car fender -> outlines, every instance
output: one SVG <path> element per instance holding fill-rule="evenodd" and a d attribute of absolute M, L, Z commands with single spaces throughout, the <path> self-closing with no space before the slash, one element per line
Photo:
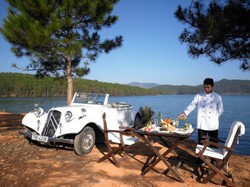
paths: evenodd
<path fill-rule="evenodd" d="M 39 134 L 43 133 L 42 132 L 47 119 L 48 114 L 46 113 L 42 113 L 44 114 L 38 117 L 35 116 L 34 112 L 30 112 L 28 113 L 23 117 L 22 122 L 23 125 L 32 129 L 38 133 Z"/>
<path fill-rule="evenodd" d="M 84 116 L 80 118 L 74 118 L 70 121 L 68 122 L 60 123 L 60 125 L 55 134 L 55 136 L 59 136 L 67 134 L 77 134 L 81 132 L 86 126 L 91 126 L 95 125 L 97 126 L 101 126 L 102 129 L 102 119 L 101 117 L 97 119 L 97 117 L 92 116 L 94 117 L 88 116 L 89 117 Z"/>

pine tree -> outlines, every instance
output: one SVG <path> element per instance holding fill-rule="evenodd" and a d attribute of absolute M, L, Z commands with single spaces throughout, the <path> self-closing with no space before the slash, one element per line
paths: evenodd
<path fill-rule="evenodd" d="M 210 2 L 197 0 L 191 2 L 190 8 L 182 8 L 180 5 L 175 13 L 176 18 L 183 23 L 188 25 L 181 34 L 179 38 L 182 43 L 186 43 L 189 49 L 188 52 L 192 57 L 198 57 L 202 55 L 208 56 L 212 62 L 219 64 L 231 60 L 238 60 L 242 62 L 240 67 L 244 70 L 250 70 L 249 64 L 250 52 L 250 4 L 249 0 L 237 0 L 217 1 L 211 0 Z"/>
<path fill-rule="evenodd" d="M 122 36 L 117 36 L 112 39 L 101 39 L 100 31 L 104 28 L 109 28 L 119 20 L 117 16 L 111 15 L 114 6 L 119 0 L 38 0 L 34 1 L 26 0 L 6 0 L 9 4 L 9 11 L 7 16 L 4 21 L 1 32 L 4 36 L 12 45 L 12 52 L 18 57 L 26 56 L 30 58 L 30 64 L 24 69 L 34 71 L 38 77 L 42 77 L 51 75 L 67 77 L 67 104 L 70 104 L 73 92 L 73 77 L 76 76 L 82 77 L 90 72 L 89 63 L 95 61 L 99 54 L 103 53 L 107 53 L 116 48 L 121 46 L 122 42 Z"/>

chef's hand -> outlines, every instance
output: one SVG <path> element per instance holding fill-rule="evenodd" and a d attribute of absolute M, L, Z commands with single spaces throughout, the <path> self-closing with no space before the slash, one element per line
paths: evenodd
<path fill-rule="evenodd" d="M 178 117 L 179 120 L 186 120 L 187 116 L 185 112 L 182 112 Z"/>

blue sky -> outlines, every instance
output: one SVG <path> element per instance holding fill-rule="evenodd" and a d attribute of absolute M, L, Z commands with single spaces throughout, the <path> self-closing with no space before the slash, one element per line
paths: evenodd
<path fill-rule="evenodd" d="M 220 65 L 210 62 L 208 58 L 203 57 L 196 59 L 191 58 L 187 53 L 187 46 L 179 42 L 178 37 L 185 27 L 174 17 L 174 13 L 179 3 L 183 6 L 189 6 L 190 0 L 181 0 L 177 1 L 173 0 L 122 0 L 115 6 L 113 14 L 120 16 L 117 23 L 110 28 L 102 31 L 103 38 L 112 38 L 118 35 L 122 35 L 124 40 L 122 47 L 114 50 L 107 54 L 101 54 L 96 61 L 90 65 L 91 73 L 83 78 L 88 79 L 106 82 L 125 84 L 132 82 L 152 83 L 178 85 L 200 85 L 206 77 L 212 77 L 216 81 L 223 79 L 231 79 L 250 80 L 250 74 L 239 69 L 240 63 L 236 61 L 227 62 Z M 29 59 L 25 58 L 16 58 L 10 51 L 10 45 L 0 34 L 0 52 L 1 56 L 0 67 L 0 72 L 16 72 L 27 73 L 10 67 L 14 62 L 19 66 L 24 66 L 29 63 Z M 0 26 L 3 22 L 3 18 L 7 15 L 7 4 L 1 0 L 0 7 Z"/>

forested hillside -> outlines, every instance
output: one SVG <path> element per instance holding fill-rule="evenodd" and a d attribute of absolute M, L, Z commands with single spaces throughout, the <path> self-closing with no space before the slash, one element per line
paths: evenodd
<path fill-rule="evenodd" d="M 67 88 L 65 79 L 61 79 L 52 77 L 46 77 L 42 79 L 37 79 L 34 75 L 17 73 L 0 73 L 0 97 L 61 97 L 65 97 Z M 150 89 L 115 83 L 108 83 L 97 81 L 78 78 L 74 80 L 74 91 L 88 92 L 103 93 L 108 93 L 113 96 L 124 96 L 143 95 L 174 94 L 194 94 L 202 90 L 203 90 L 202 85 L 195 86 L 181 85 L 178 86 L 174 85 L 162 85 L 154 87 Z M 246 80 L 228 80 L 224 79 L 215 83 L 214 90 L 221 94 L 250 94 L 250 81 Z"/>
<path fill-rule="evenodd" d="M 250 81 L 248 80 L 228 80 L 224 79 L 217 82 L 215 82 L 215 85 L 213 90 L 221 94 L 250 94 Z M 193 86 L 182 85 L 178 86 L 168 85 L 161 85 L 159 86 L 158 86 L 151 88 L 159 92 L 161 94 L 194 94 L 198 92 L 203 90 L 203 85 Z"/>
<path fill-rule="evenodd" d="M 223 79 L 223 80 L 216 82 L 215 87 L 216 91 L 220 93 L 231 94 L 250 94 L 250 81 L 248 80 L 229 80 Z"/>
<path fill-rule="evenodd" d="M 66 80 L 62 78 L 61 79 L 52 77 L 46 77 L 42 79 L 37 79 L 34 75 L 17 73 L 0 73 L 0 97 L 49 97 L 53 96 L 60 97 L 65 97 L 67 88 L 66 84 Z M 146 89 L 137 87 L 133 87 L 128 85 L 123 85 L 115 83 L 107 83 L 96 81 L 77 78 L 78 79 L 74 79 L 74 91 L 88 92 L 103 93 L 108 93 L 113 96 L 136 95 L 151 95 L 158 94 L 158 91 L 150 89 Z"/>

